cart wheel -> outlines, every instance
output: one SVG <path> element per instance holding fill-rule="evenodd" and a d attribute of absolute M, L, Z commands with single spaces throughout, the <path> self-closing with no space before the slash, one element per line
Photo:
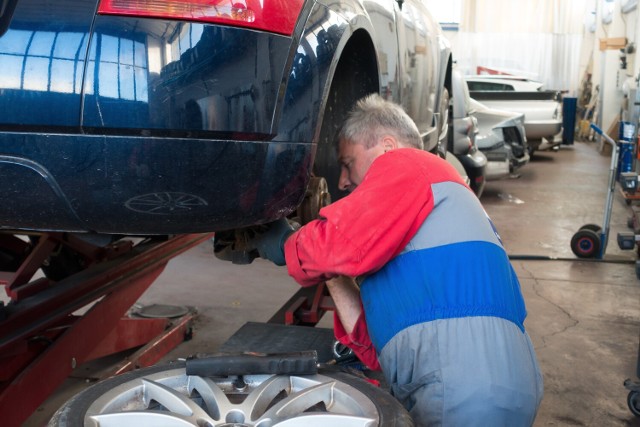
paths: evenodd
<path fill-rule="evenodd" d="M 603 228 L 596 224 L 586 224 L 582 226 L 579 230 L 590 230 L 594 232 L 599 235 L 601 233 L 602 229 Z"/>
<path fill-rule="evenodd" d="M 595 231 L 583 228 L 576 232 L 571 240 L 571 249 L 576 256 L 580 258 L 594 258 L 599 252 L 601 245 L 600 237 Z"/>
<path fill-rule="evenodd" d="M 636 391 L 630 391 L 627 398 L 627 403 L 630 410 L 636 417 L 640 417 L 640 392 Z"/>
<path fill-rule="evenodd" d="M 148 426 L 223 426 L 330 425 L 410 427 L 414 424 L 406 410 L 390 394 L 358 377 L 336 370 L 321 369 L 317 375 L 246 375 L 223 377 L 186 376 L 184 361 L 172 365 L 156 366 L 125 373 L 97 383 L 73 397 L 57 411 L 49 422 L 48 427 L 71 427 L 87 425 Z"/>

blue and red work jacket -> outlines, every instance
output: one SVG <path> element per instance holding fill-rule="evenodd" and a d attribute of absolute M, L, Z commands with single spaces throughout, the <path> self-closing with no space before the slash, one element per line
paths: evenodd
<path fill-rule="evenodd" d="M 285 244 L 285 255 L 289 274 L 302 286 L 310 286 L 339 275 L 362 278 L 360 291 L 363 304 L 363 313 L 351 334 L 347 334 L 335 315 L 336 337 L 355 351 L 364 364 L 373 369 L 379 368 L 377 354 L 397 332 L 412 325 L 438 319 L 472 316 L 494 316 L 511 320 L 522 329 L 526 313 L 518 281 L 494 227 L 477 199 L 454 168 L 444 160 L 422 150 L 403 148 L 387 152 L 374 161 L 360 184 L 350 195 L 322 209 L 319 220 L 312 221 L 293 234 Z"/>

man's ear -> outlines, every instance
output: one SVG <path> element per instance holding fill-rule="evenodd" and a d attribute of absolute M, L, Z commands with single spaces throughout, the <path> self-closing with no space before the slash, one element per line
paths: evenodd
<path fill-rule="evenodd" d="M 395 137 L 394 137 L 390 135 L 385 135 L 382 139 L 382 144 L 385 152 L 395 149 L 399 148 L 399 146 L 398 142 Z"/>

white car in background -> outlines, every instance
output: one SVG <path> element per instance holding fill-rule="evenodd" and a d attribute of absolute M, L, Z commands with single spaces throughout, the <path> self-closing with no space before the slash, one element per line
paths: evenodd
<path fill-rule="evenodd" d="M 530 155 L 537 150 L 544 150 L 557 147 L 562 143 L 562 103 L 560 91 L 542 90 L 543 83 L 526 79 L 509 76 L 483 76 L 464 76 L 469 88 L 471 97 L 490 108 L 515 112 L 523 114 L 525 119 L 524 125 L 529 148 Z"/>
<path fill-rule="evenodd" d="M 529 162 L 530 158 L 528 151 L 528 146 L 524 126 L 524 114 L 490 108 L 471 98 L 470 102 L 472 114 L 476 119 L 478 130 L 476 137 L 476 144 L 479 150 L 484 153 L 487 158 L 487 164 L 485 174 L 486 180 L 494 180 L 507 177 Z"/>
<path fill-rule="evenodd" d="M 522 92 L 535 91 L 542 91 L 544 84 L 541 82 L 529 79 L 524 77 L 501 75 L 478 75 L 474 76 L 465 76 L 470 91 L 518 91 Z"/>

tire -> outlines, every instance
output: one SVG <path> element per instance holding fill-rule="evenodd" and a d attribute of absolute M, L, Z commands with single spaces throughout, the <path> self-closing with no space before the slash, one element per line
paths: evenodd
<path fill-rule="evenodd" d="M 640 392 L 636 391 L 630 391 L 627 397 L 627 403 L 630 410 L 636 417 L 640 417 Z"/>
<path fill-rule="evenodd" d="M 571 249 L 576 256 L 580 258 L 593 258 L 597 256 L 600 250 L 601 244 L 600 238 L 598 234 L 592 230 L 582 228 L 574 234 L 571 240 Z"/>
<path fill-rule="evenodd" d="M 350 425 L 358 425 L 352 420 L 360 420 L 363 425 L 401 427 L 414 425 L 408 413 L 390 394 L 357 377 L 335 370 L 320 370 L 316 376 L 256 375 L 222 377 L 208 377 L 186 376 L 184 361 L 172 364 L 152 367 L 127 373 L 98 383 L 74 396 L 55 413 L 48 425 L 62 427 L 83 426 L 90 416 L 101 425 L 116 425 L 120 426 L 145 425 L 185 425 L 185 421 L 195 426 L 212 425 L 232 425 L 253 426 L 269 418 L 274 426 L 286 419 L 300 419 L 300 425 L 308 424 L 319 425 L 323 423 L 340 425 L 340 419 L 351 421 Z"/>
<path fill-rule="evenodd" d="M 599 225 L 595 224 L 586 224 L 581 227 L 580 226 L 580 230 L 587 229 L 585 230 L 590 230 L 596 233 L 597 234 L 601 233 L 602 229 Z"/>
<path fill-rule="evenodd" d="M 356 32 L 351 37 L 341 53 L 332 79 L 323 114 L 313 172 L 315 176 L 325 178 L 331 200 L 335 202 L 349 193 L 339 189 L 339 179 L 341 170 L 337 156 L 336 143 L 337 136 L 349 112 L 358 100 L 370 94 L 379 92 L 380 86 L 375 49 L 371 39 L 363 32 Z"/>

